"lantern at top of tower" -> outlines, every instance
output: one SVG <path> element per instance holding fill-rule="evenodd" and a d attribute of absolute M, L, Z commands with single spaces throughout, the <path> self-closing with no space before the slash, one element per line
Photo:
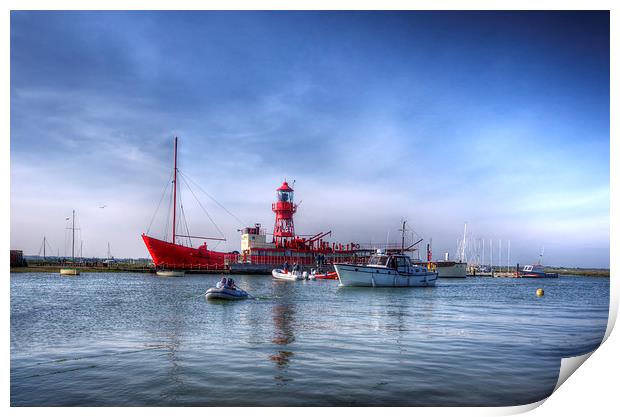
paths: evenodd
<path fill-rule="evenodd" d="M 294 194 L 294 190 L 290 187 L 286 181 L 284 181 L 280 187 L 276 190 L 277 192 L 278 201 L 283 202 L 288 202 L 292 203 L 293 201 Z"/>

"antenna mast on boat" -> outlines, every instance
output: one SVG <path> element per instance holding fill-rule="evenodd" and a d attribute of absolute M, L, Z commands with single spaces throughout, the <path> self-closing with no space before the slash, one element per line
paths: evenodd
<path fill-rule="evenodd" d="M 173 194 L 173 213 L 172 236 L 172 243 L 175 244 L 176 242 L 176 210 L 177 196 L 176 198 L 177 190 L 177 147 L 178 137 L 175 137 L 174 144 L 174 166 L 173 183 L 174 187 Z"/>
<path fill-rule="evenodd" d="M 405 242 L 406 224 L 407 221 L 406 220 L 402 220 L 402 229 L 399 230 L 403 233 L 401 233 L 401 251 L 404 255 L 405 245 L 404 247 Z"/>

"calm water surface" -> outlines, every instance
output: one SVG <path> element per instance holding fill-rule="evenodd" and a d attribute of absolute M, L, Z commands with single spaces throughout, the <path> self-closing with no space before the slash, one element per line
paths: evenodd
<path fill-rule="evenodd" d="M 160 405 L 232 406 L 457 405 L 515 405 L 533 402 L 550 395 L 556 382 L 561 358 L 583 354 L 596 348 L 602 340 L 608 317 L 609 279 L 564 276 L 557 279 L 493 279 L 439 280 L 436 288 L 370 289 L 337 287 L 337 281 L 277 282 L 266 276 L 236 276 L 235 281 L 258 299 L 234 302 L 207 301 L 201 295 L 219 279 L 212 275 L 190 275 L 183 278 L 163 278 L 145 274 L 85 273 L 77 277 L 61 277 L 57 274 L 27 273 L 11 275 L 11 405 L 141 406 Z M 534 296 L 537 287 L 545 288 L 544 298 Z"/>

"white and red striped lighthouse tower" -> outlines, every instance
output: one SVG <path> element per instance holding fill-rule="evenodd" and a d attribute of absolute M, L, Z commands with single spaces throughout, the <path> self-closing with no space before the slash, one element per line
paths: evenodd
<path fill-rule="evenodd" d="M 273 237 L 274 244 L 279 247 L 283 247 L 290 246 L 290 241 L 292 241 L 295 236 L 293 216 L 298 206 L 293 203 L 294 191 L 285 180 L 277 190 L 277 202 L 272 204 L 272 209 L 276 216 Z"/>

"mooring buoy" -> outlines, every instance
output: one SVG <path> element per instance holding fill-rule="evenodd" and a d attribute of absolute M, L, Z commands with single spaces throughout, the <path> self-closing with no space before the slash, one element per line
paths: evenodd
<path fill-rule="evenodd" d="M 542 288 L 538 288 L 536 291 L 536 295 L 539 297 L 545 296 L 544 295 L 544 290 Z"/>

